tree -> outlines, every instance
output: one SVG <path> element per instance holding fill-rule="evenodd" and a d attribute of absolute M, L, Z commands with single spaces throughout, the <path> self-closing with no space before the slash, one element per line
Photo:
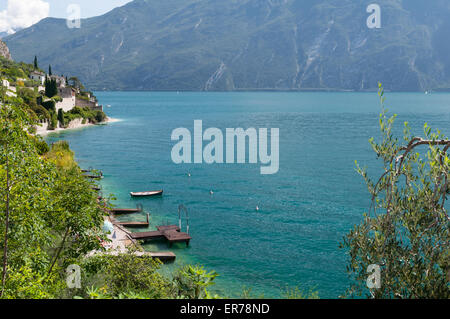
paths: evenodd
<path fill-rule="evenodd" d="M 48 75 L 50 76 L 54 75 L 52 73 L 52 68 L 50 64 L 49 67 Z"/>
<path fill-rule="evenodd" d="M 51 78 L 46 78 L 45 83 L 44 81 L 45 91 L 45 95 L 50 98 L 54 97 L 54 96 L 58 95 L 58 88 L 56 80 Z"/>
<path fill-rule="evenodd" d="M 36 55 L 34 58 L 34 68 L 36 71 L 39 67 L 38 66 L 38 60 Z"/>
<path fill-rule="evenodd" d="M 382 159 L 384 164 L 384 172 L 377 182 L 372 181 L 368 176 L 367 170 L 358 167 L 358 171 L 365 180 L 372 198 L 372 205 L 361 224 L 356 226 L 345 236 L 341 247 L 349 250 L 350 261 L 347 269 L 354 282 L 347 293 L 351 296 L 366 294 L 375 298 L 450 298 L 450 221 L 446 208 L 446 200 L 449 193 L 450 160 L 448 154 L 450 143 L 439 131 L 434 133 L 425 123 L 424 138 L 412 136 L 407 122 L 404 127 L 404 145 L 394 136 L 393 129 L 396 116 L 388 117 L 384 107 L 385 99 L 383 89 L 380 84 L 379 94 L 382 107 L 380 122 L 382 141 L 377 144 L 372 137 L 370 142 L 378 157 Z M 377 265 L 381 275 L 381 287 L 366 289 L 369 265 Z"/>
<path fill-rule="evenodd" d="M 58 120 L 60 124 L 61 127 L 65 127 L 65 122 L 64 113 L 62 109 L 58 109 Z"/>
<path fill-rule="evenodd" d="M 0 109 L 0 233 L 2 237 L 0 248 L 2 253 L 0 257 L 1 275 L 0 298 L 48 298 L 56 295 L 61 288 L 64 279 L 60 277 L 60 270 L 77 261 L 89 251 L 100 249 L 100 241 L 104 236 L 101 232 L 104 210 L 97 204 L 97 195 L 91 188 L 91 184 L 83 176 L 75 161 L 67 143 L 56 143 L 44 157 L 40 156 L 47 151 L 41 141 L 28 133 L 34 124 L 19 98 L 9 99 L 3 97 Z"/>
<path fill-rule="evenodd" d="M 27 261 L 34 260 L 33 270 L 38 271 L 46 259 L 45 254 L 42 249 L 48 241 L 50 229 L 43 229 L 43 222 L 42 215 L 47 214 L 49 209 L 49 188 L 44 186 L 51 182 L 53 176 L 46 163 L 43 163 L 37 151 L 36 144 L 30 137 L 28 132 L 34 124 L 30 119 L 19 99 L 3 99 L 0 109 L 0 196 L 0 231 L 3 235 L 3 239 L 0 245 L 2 252 L 1 262 L 2 266 L 1 285 L 0 297 L 2 297 L 9 284 L 8 279 L 8 273 L 12 273 L 25 265 Z"/>
<path fill-rule="evenodd" d="M 70 81 L 72 86 L 75 88 L 79 89 L 80 90 L 84 90 L 85 88 L 81 82 L 77 77 L 70 77 L 69 80 Z"/>

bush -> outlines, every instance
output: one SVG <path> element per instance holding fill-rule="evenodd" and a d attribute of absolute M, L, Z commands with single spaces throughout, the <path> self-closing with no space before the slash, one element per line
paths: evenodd
<path fill-rule="evenodd" d="M 47 100 L 49 101 L 42 102 L 42 106 L 48 110 L 49 111 L 51 111 L 56 112 L 56 108 L 55 104 L 56 105 L 55 101 L 51 100 Z"/>
<path fill-rule="evenodd" d="M 58 119 L 57 115 L 54 111 L 50 111 L 50 121 L 48 129 L 51 130 L 55 130 L 57 127 L 58 123 Z"/>
<path fill-rule="evenodd" d="M 105 121 L 106 119 L 106 114 L 104 112 L 100 111 L 96 111 L 95 117 L 96 121 L 100 123 L 101 122 Z"/>
<path fill-rule="evenodd" d="M 47 143 L 43 140 L 37 140 L 36 142 L 36 146 L 39 155 L 43 155 L 47 153 L 50 149 Z"/>
<path fill-rule="evenodd" d="M 37 115 L 38 119 L 44 119 L 48 121 L 51 121 L 51 117 L 50 113 L 47 109 L 40 105 L 34 105 L 36 106 L 32 106 L 31 109 Z"/>

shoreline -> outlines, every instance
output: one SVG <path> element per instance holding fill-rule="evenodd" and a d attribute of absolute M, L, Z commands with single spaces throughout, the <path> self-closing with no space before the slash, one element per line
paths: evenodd
<path fill-rule="evenodd" d="M 106 125 L 108 124 L 122 121 L 122 120 L 114 118 L 109 117 L 108 116 L 106 120 L 102 122 L 97 124 L 89 123 L 82 124 L 83 119 L 76 119 L 70 122 L 67 128 L 59 128 L 59 127 L 54 130 L 47 130 L 45 127 L 41 126 L 37 126 L 37 130 L 35 134 L 44 137 L 52 133 L 58 133 L 70 130 L 80 129 L 88 127 L 102 125 Z"/>

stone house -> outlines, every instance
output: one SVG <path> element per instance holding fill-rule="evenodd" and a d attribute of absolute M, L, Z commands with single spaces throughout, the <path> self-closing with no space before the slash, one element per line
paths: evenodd
<path fill-rule="evenodd" d="M 60 110 L 61 109 L 65 112 L 67 112 L 74 108 L 76 104 L 76 90 L 70 87 L 60 87 L 58 90 L 58 94 L 62 99 L 62 101 L 55 104 L 56 111 Z"/>
<path fill-rule="evenodd" d="M 10 97 L 15 97 L 17 96 L 16 92 L 16 88 L 15 86 L 11 86 L 9 81 L 5 79 L 2 79 L 1 82 L 2 86 L 6 88 L 6 95 Z"/>
<path fill-rule="evenodd" d="M 44 85 L 45 80 L 46 76 L 45 73 L 36 71 L 32 71 L 34 72 L 31 72 L 30 77 L 33 80 L 39 82 L 41 86 Z"/>
<path fill-rule="evenodd" d="M 56 80 L 56 81 L 58 88 L 65 88 L 67 84 L 66 81 L 65 77 L 61 76 L 53 75 L 51 76 L 50 77 L 50 78 Z"/>
<path fill-rule="evenodd" d="M 84 107 L 88 107 L 92 110 L 104 111 L 103 110 L 103 106 L 97 104 L 99 103 L 94 99 L 96 98 L 83 99 L 77 96 L 76 95 L 76 100 L 75 102 L 76 106 L 84 108 Z"/>

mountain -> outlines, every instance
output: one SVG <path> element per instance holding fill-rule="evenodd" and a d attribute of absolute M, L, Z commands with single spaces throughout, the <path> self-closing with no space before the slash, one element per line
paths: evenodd
<path fill-rule="evenodd" d="M 12 60 L 12 58 L 9 49 L 6 44 L 2 41 L 0 39 L 0 57 L 2 57 L 8 60 Z"/>
<path fill-rule="evenodd" d="M 388 90 L 413 91 L 450 88 L 450 2 L 446 0 L 378 0 L 381 10 L 382 25 L 380 29 L 368 29 L 366 21 L 370 14 L 365 10 L 372 1 L 361 0 L 135 0 L 102 16 L 82 20 L 81 29 L 68 29 L 64 19 L 48 18 L 5 39 L 15 59 L 31 62 L 36 54 L 42 66 L 52 63 L 54 73 L 76 75 L 92 89 L 127 90 L 224 90 L 269 89 L 289 90 L 310 89 L 355 90 L 359 91 L 376 89 L 379 80 Z"/>

